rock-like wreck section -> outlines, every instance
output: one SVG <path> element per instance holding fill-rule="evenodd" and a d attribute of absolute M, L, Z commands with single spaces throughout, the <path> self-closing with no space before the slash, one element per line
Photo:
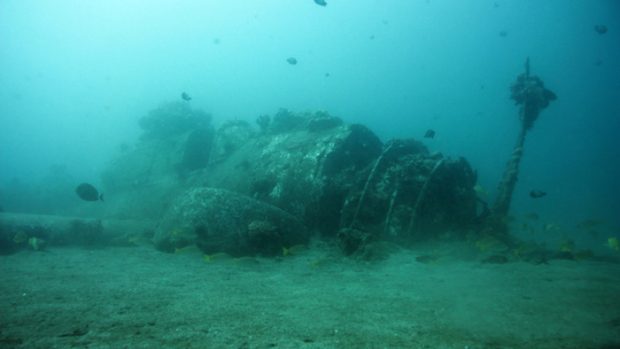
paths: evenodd
<path fill-rule="evenodd" d="M 474 222 L 476 215 L 475 174 L 465 159 L 450 159 L 438 153 L 430 153 L 422 143 L 412 139 L 383 142 L 366 126 L 347 123 L 325 112 L 295 113 L 282 109 L 273 116 L 259 116 L 256 127 L 241 121 L 227 122 L 216 129 L 211 125 L 209 116 L 182 103 L 173 103 L 156 109 L 141 120 L 144 134 L 135 147 L 126 151 L 113 161 L 103 175 L 110 215 L 115 217 L 159 220 L 154 239 L 158 248 L 168 252 L 194 243 L 206 253 L 225 252 L 234 255 L 276 255 L 281 249 L 308 242 L 312 235 L 336 239 L 346 254 L 360 253 L 373 241 L 391 240 L 405 245 L 432 237 L 447 229 L 462 231 Z"/>

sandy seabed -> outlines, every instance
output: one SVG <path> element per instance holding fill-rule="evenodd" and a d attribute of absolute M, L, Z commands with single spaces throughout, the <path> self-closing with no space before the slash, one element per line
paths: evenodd
<path fill-rule="evenodd" d="M 46 252 L 25 251 L 0 258 L 0 348 L 457 348 L 461 349 L 504 348 L 620 348 L 620 265 L 593 261 L 556 261 L 539 265 L 518 262 L 498 265 L 445 257 L 425 264 L 415 261 L 422 251 L 403 250 L 380 262 L 364 263 L 340 257 L 324 249 L 312 249 L 294 256 L 275 259 L 216 259 L 208 263 L 197 253 L 165 254 L 146 247 L 88 250 L 77 248 L 51 249 Z"/>

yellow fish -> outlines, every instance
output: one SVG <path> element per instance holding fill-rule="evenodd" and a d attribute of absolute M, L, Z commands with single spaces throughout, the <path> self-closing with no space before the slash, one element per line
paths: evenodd
<path fill-rule="evenodd" d="M 482 185 L 478 184 L 476 184 L 473 188 L 473 189 L 478 196 L 484 198 L 485 198 L 488 196 L 488 192 L 486 190 Z"/>
<path fill-rule="evenodd" d="M 198 247 L 194 244 L 190 245 L 188 245 L 183 247 L 177 248 L 176 247 L 174 253 L 177 254 L 197 253 L 202 253 Z"/>
<path fill-rule="evenodd" d="M 282 247 L 282 255 L 285 256 L 290 256 L 297 255 L 301 253 L 302 253 L 308 249 L 306 245 L 301 244 L 297 244 L 287 248 L 288 247 Z"/>
<path fill-rule="evenodd" d="M 127 242 L 132 245 L 137 246 L 152 246 L 153 244 L 152 240 L 145 237 L 135 236 L 134 236 L 127 239 Z"/>
<path fill-rule="evenodd" d="M 607 246 L 611 249 L 615 251 L 620 251 L 620 242 L 618 238 L 616 237 L 609 237 L 607 240 Z"/>
<path fill-rule="evenodd" d="M 16 244 L 20 244 L 28 241 L 29 238 L 28 237 L 26 233 L 22 231 L 20 231 L 16 233 L 13 238 L 13 242 Z"/>
<path fill-rule="evenodd" d="M 232 256 L 224 252 L 219 252 L 210 255 L 206 254 L 203 255 L 203 260 L 208 263 L 219 261 L 232 259 Z"/>

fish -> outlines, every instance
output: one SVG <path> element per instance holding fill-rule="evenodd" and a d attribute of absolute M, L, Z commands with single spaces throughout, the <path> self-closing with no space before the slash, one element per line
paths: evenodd
<path fill-rule="evenodd" d="M 529 194 L 531 198 L 533 198 L 535 199 L 543 197 L 547 195 L 547 193 L 541 190 L 531 190 Z"/>
<path fill-rule="evenodd" d="M 224 252 L 217 252 L 219 253 L 209 254 L 204 254 L 203 256 L 203 260 L 208 263 L 211 263 L 219 261 L 231 260 L 234 258 L 228 254 Z"/>
<path fill-rule="evenodd" d="M 602 35 L 606 33 L 607 33 L 608 29 L 606 25 L 599 24 L 594 26 L 594 30 L 599 34 Z"/>
<path fill-rule="evenodd" d="M 186 246 L 180 247 L 175 248 L 174 253 L 177 254 L 187 254 L 198 253 L 202 254 L 201 250 L 195 244 L 191 244 Z"/>
<path fill-rule="evenodd" d="M 181 97 L 184 101 L 188 101 L 188 102 L 192 100 L 192 99 L 186 92 L 182 92 Z"/>
<path fill-rule="evenodd" d="M 611 249 L 615 251 L 620 251 L 620 240 L 616 237 L 609 237 L 607 240 L 607 246 Z"/>
<path fill-rule="evenodd" d="M 28 236 L 25 232 L 21 231 L 18 231 L 14 236 L 13 238 L 13 242 L 16 244 L 21 244 L 28 241 L 29 237 Z"/>
<path fill-rule="evenodd" d="M 260 264 L 259 260 L 253 257 L 249 256 L 241 256 L 243 257 L 234 258 L 233 261 L 235 264 L 246 267 L 250 267 Z"/>
<path fill-rule="evenodd" d="M 148 246 L 153 246 L 153 241 L 150 239 L 146 237 L 140 236 L 132 236 L 128 238 L 127 237 L 127 242 L 129 245 L 136 246 L 145 246 L 150 247 Z"/>
<path fill-rule="evenodd" d="M 300 254 L 308 250 L 307 246 L 306 246 L 302 244 L 297 244 L 299 245 L 294 245 L 290 247 L 282 247 L 282 255 L 286 257 L 287 256 L 292 256 Z"/>
<path fill-rule="evenodd" d="M 314 0 L 315 4 L 316 4 L 320 6 L 326 6 L 327 4 L 328 3 L 324 0 Z"/>
<path fill-rule="evenodd" d="M 32 237 L 28 239 L 28 245 L 35 251 L 41 251 L 45 250 L 46 246 L 47 245 L 45 240 L 37 238 L 38 237 Z"/>
<path fill-rule="evenodd" d="M 425 132 L 424 137 L 425 138 L 432 138 L 430 139 L 434 138 L 434 137 L 436 133 L 434 130 L 430 129 L 429 129 Z"/>
<path fill-rule="evenodd" d="M 294 57 L 290 57 L 286 59 L 286 62 L 290 64 L 291 65 L 296 65 L 298 62 L 296 58 Z"/>
<path fill-rule="evenodd" d="M 103 193 L 100 194 L 94 186 L 88 183 L 82 183 L 77 186 L 75 190 L 77 194 L 82 200 L 87 201 L 100 201 L 98 200 L 104 201 Z"/>
<path fill-rule="evenodd" d="M 486 197 L 488 196 L 488 192 L 487 191 L 482 185 L 478 184 L 476 184 L 473 188 L 474 192 L 480 197 Z"/>
<path fill-rule="evenodd" d="M 509 33 L 505 30 L 501 30 L 499 33 L 499 36 L 502 37 L 506 37 L 508 34 Z"/>

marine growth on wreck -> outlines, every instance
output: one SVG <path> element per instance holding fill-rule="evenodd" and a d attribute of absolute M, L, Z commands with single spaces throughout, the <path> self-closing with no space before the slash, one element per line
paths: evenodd
<path fill-rule="evenodd" d="M 254 125 L 240 121 L 227 122 L 216 128 L 211 125 L 207 115 L 182 103 L 171 103 L 156 109 L 140 120 L 144 132 L 135 148 L 122 154 L 110 164 L 103 177 L 107 195 L 117 197 L 116 204 L 110 205 L 109 214 L 136 219 L 155 219 L 158 223 L 154 237 L 155 246 L 167 252 L 195 244 L 206 253 L 223 252 L 233 255 L 261 254 L 273 255 L 296 244 L 305 243 L 313 236 L 340 241 L 346 254 L 354 254 L 376 241 L 391 241 L 405 245 L 431 238 L 443 230 L 464 231 L 473 225 L 477 216 L 476 175 L 464 158 L 452 159 L 430 151 L 419 141 L 412 139 L 393 140 L 383 143 L 369 128 L 359 124 L 348 124 L 327 112 L 297 113 L 282 108 L 272 116 L 260 115 Z"/>

